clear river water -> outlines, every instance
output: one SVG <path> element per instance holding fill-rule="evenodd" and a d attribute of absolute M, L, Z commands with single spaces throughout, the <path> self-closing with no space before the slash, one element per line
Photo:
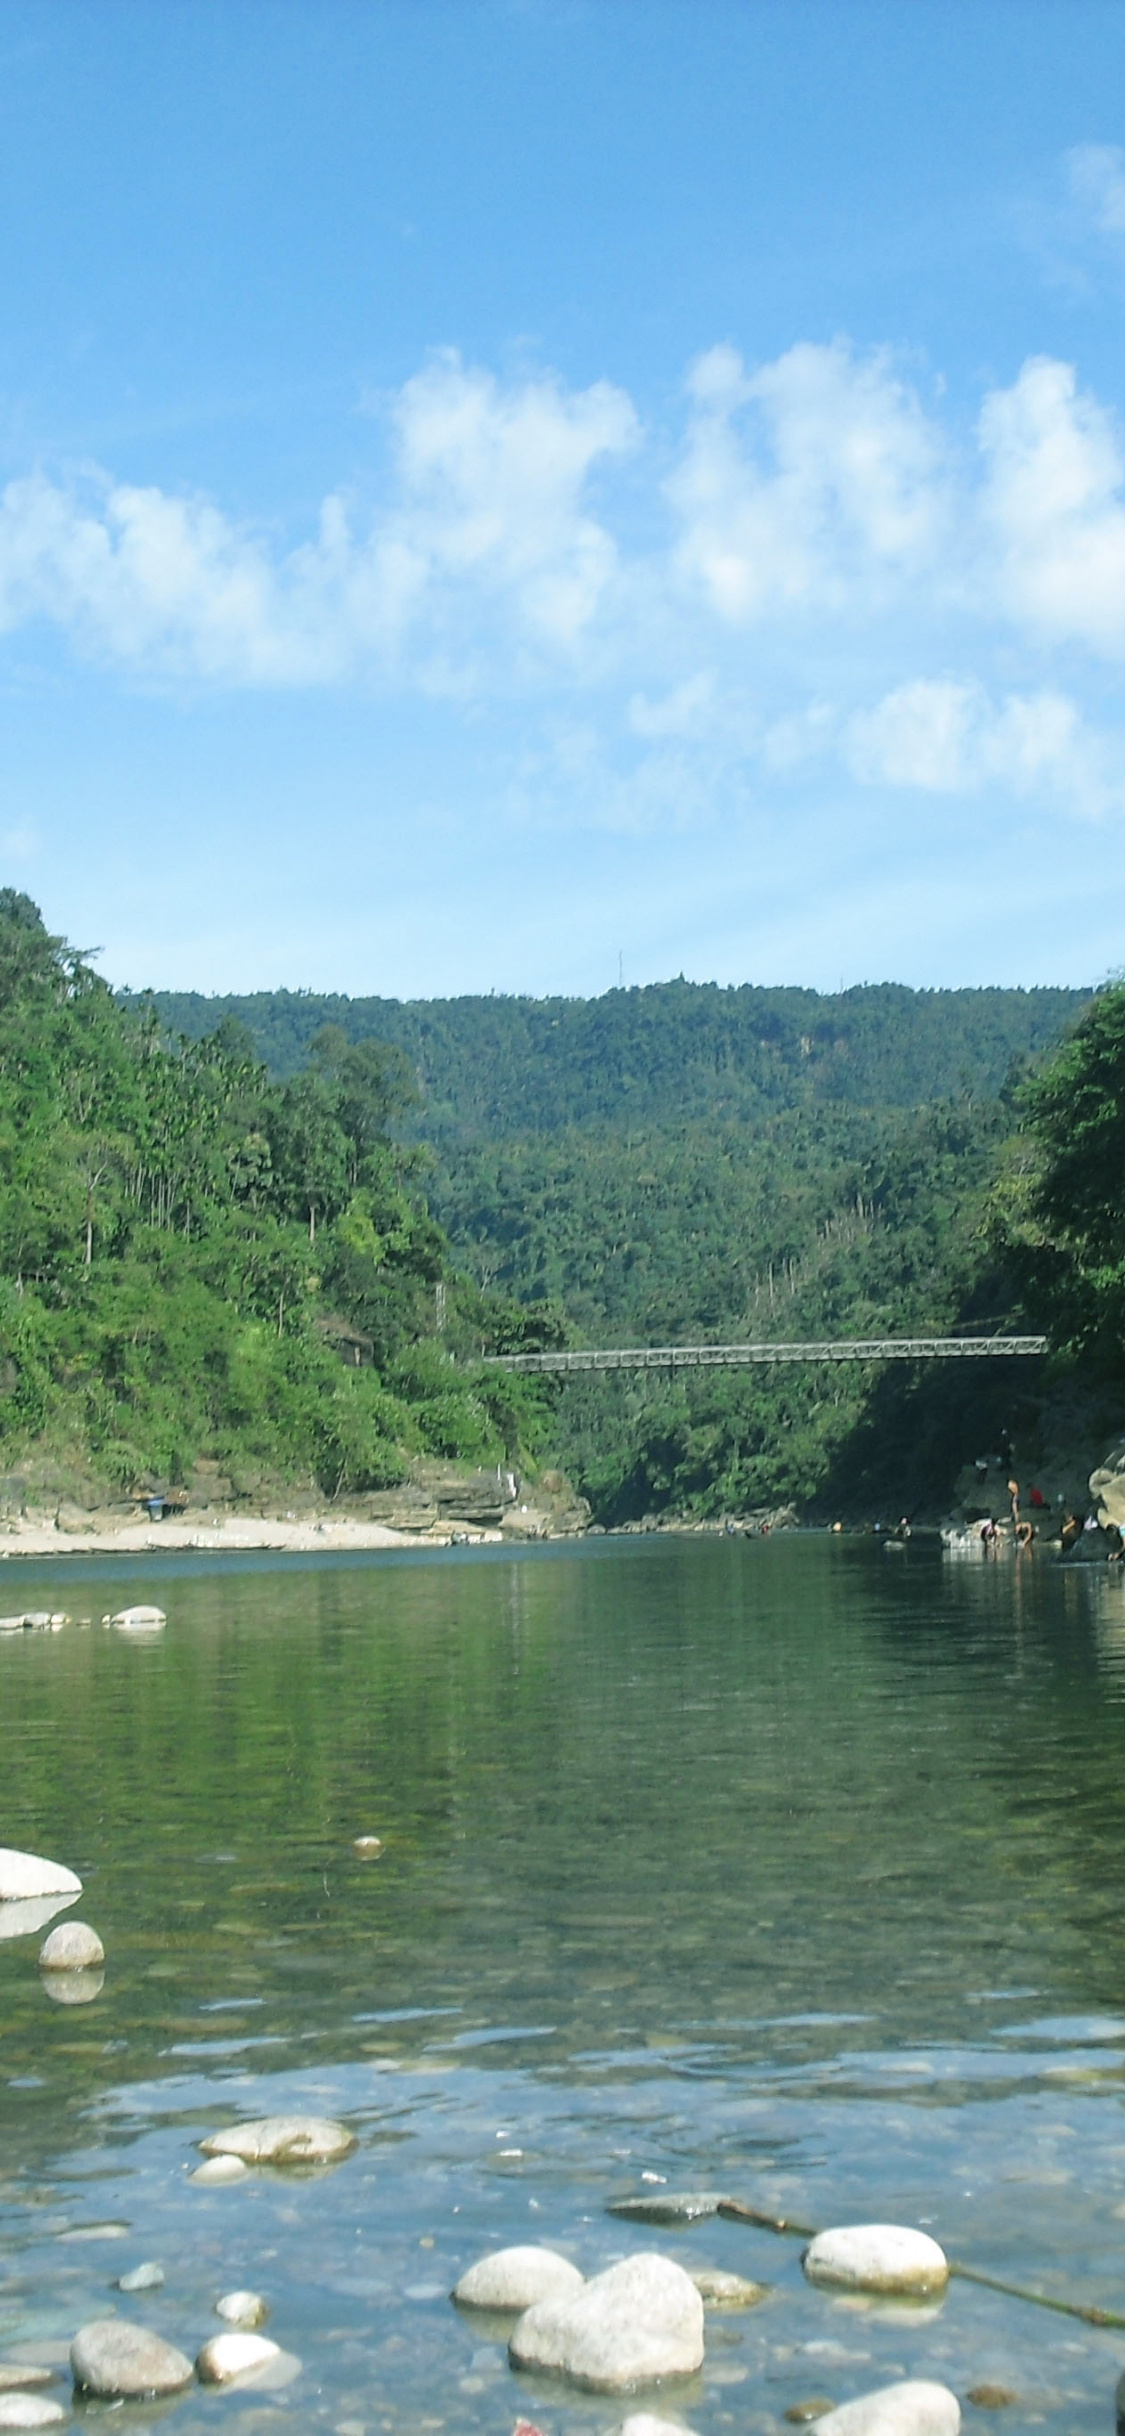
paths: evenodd
<path fill-rule="evenodd" d="M 787 2408 L 815 2394 L 840 2401 L 904 2374 L 1011 2390 L 1006 2410 L 966 2404 L 966 2426 L 1110 2431 L 1125 2336 L 956 2279 L 941 2306 L 915 2310 L 834 2300 L 804 2283 L 798 2242 L 722 2219 L 656 2232 L 605 2212 L 627 2193 L 714 2189 L 817 2226 L 877 2218 L 927 2227 L 958 2260 L 1040 2291 L 1125 2313 L 1125 1589 L 1118 1569 L 952 1562 L 797 1534 L 764 1541 L 630 1538 L 528 1549 L 368 1556 L 12 1561 L 0 1604 L 63 1606 L 96 1627 L 0 1639 L 0 1842 L 53 1856 L 83 1875 L 78 1906 L 108 1949 L 104 1989 L 84 2006 L 54 2001 L 37 1970 L 38 1937 L 0 1942 L 0 2355 L 63 2363 L 75 2328 L 115 2306 L 196 2353 L 220 2292 L 249 2284 L 270 2301 L 269 2332 L 302 2363 L 291 2383 L 127 2408 L 132 2424 L 173 2416 L 179 2433 L 465 2431 L 507 2436 L 521 2414 L 554 2436 L 609 2436 L 624 2408 L 508 2368 L 505 2324 L 458 2313 L 449 2287 L 482 2251 L 521 2240 L 561 2247 L 588 2273 L 639 2247 L 762 2279 L 771 2293 L 754 2311 L 709 2314 L 704 2371 L 654 2406 L 698 2432 L 779 2430 Z M 333 2170 L 255 2173 L 226 2189 L 191 2183 L 200 2138 L 237 2118 L 295 2109 L 347 2118 L 360 2145 Z M 148 1597 L 167 1609 L 167 1632 L 144 1642 L 96 1629 L 111 1606 Z M 164 2264 L 165 2286 L 125 2302 L 113 2279 L 145 2259 Z M 385 1839 L 379 1861 L 352 1856 L 361 1833 Z"/>

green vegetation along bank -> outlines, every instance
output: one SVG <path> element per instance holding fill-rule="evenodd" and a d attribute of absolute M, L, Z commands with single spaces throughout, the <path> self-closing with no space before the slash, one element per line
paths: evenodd
<path fill-rule="evenodd" d="M 938 1510 L 967 1451 L 1006 1434 L 1033 1447 L 1053 1397 L 1084 1398 L 1101 1431 L 1120 1401 L 1125 1228 L 1113 1157 L 1125 1111 L 1125 995 L 1066 991 L 720 990 L 677 982 L 588 1002 L 479 999 L 412 1005 L 307 996 L 117 998 L 23 896 L 0 891 L 0 1460 L 5 1472 L 119 1489 L 222 1475 L 236 1500 L 355 1500 L 441 1463 L 563 1473 L 607 1524 L 659 1513 L 711 1518 L 791 1504 L 810 1514 Z M 1047 1327 L 1060 1353 L 1043 1371 L 975 1365 L 966 1373 L 820 1369 L 533 1381 L 495 1372 L 482 1356 L 541 1345 L 987 1330 L 1019 1321 Z"/>

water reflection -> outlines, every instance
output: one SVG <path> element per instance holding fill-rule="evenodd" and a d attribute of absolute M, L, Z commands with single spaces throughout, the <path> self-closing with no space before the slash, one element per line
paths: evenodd
<path fill-rule="evenodd" d="M 858 2215 L 915 2221 L 994 2271 L 1116 2306 L 1125 2244 L 1125 1929 L 1120 1901 L 1125 1813 L 1120 1751 L 1125 1585 L 1093 1568 L 890 1566 L 861 1544 L 630 1542 L 441 1559 L 195 1560 L 67 1570 L 68 1605 L 158 1600 L 170 1622 L 158 1642 L 70 1632 L 0 1643 L 7 1752 L 4 1839 L 74 1865 L 110 1962 L 88 2015 L 60 1985 L 45 2006 L 31 1931 L 0 1951 L 3 2036 L 0 2342 L 59 2347 L 83 2316 L 103 2315 L 122 2246 L 166 2265 L 166 2286 L 128 2306 L 192 2353 L 212 2328 L 217 2292 L 247 2282 L 268 2293 L 272 2333 L 304 2366 L 286 2391 L 175 2405 L 185 2431 L 218 2407 L 247 2432 L 289 2413 L 339 2430 L 494 2426 L 525 2408 L 552 2432 L 616 2427 L 621 2408 L 512 2379 L 501 2345 L 457 2321 L 444 2296 L 472 2255 L 506 2240 L 548 2238 L 592 2269 L 654 2237 L 603 2214 L 645 2172 L 822 2223 Z M 937 2319 L 845 2307 L 804 2287 L 795 2248 L 714 2220 L 657 2238 L 684 2262 L 758 2276 L 775 2290 L 753 2322 L 711 2324 L 704 2379 L 682 2406 L 695 2428 L 770 2426 L 802 2392 L 844 2396 L 897 2373 L 1012 2386 L 1028 2416 L 1065 2430 L 1105 2425 L 1125 2341 L 956 2285 Z M 318 2178 L 253 2173 L 227 2188 L 189 2183 L 200 2137 L 223 2121 L 291 2108 L 348 2116 L 362 2144 L 350 2163 Z M 383 1839 L 375 1867 L 352 1850 L 361 1833 Z M 58 1600 L 57 1567 L 26 1594 Z"/>

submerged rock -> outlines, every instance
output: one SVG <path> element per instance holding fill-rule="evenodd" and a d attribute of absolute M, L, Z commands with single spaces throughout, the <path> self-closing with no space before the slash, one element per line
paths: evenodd
<path fill-rule="evenodd" d="M 15 2390 L 29 2390 L 47 2386 L 54 2382 L 55 2371 L 47 2365 L 27 2364 L 21 2362 L 0 2360 L 0 2395 Z"/>
<path fill-rule="evenodd" d="M 1017 2404 L 1021 2396 L 1014 2390 L 995 2383 L 980 2383 L 967 2390 L 967 2400 L 978 2408 L 997 2409 L 1008 2407 Z M 1122 2416 L 1123 2399 L 1122 2388 L 1125 2382 L 1122 2378 L 1118 2388 L 1118 2418 Z"/>
<path fill-rule="evenodd" d="M 667 2225 L 695 2222 L 715 2215 L 726 2194 L 715 2192 L 673 2192 L 662 2190 L 633 2195 L 607 2203 L 607 2212 L 614 2216 L 644 2223 Z"/>
<path fill-rule="evenodd" d="M 57 2400 L 35 2392 L 12 2390 L 0 2393 L 0 2430 L 32 2429 L 56 2425 L 67 2418 L 66 2408 Z"/>
<path fill-rule="evenodd" d="M 116 2279 L 118 2289 L 125 2293 L 130 2293 L 161 2288 L 165 2282 L 165 2271 L 157 2262 L 144 2262 Z"/>
<path fill-rule="evenodd" d="M 70 2348 L 70 2363 L 76 2390 L 108 2399 L 129 2399 L 177 2392 L 192 2381 L 192 2363 L 174 2346 L 149 2330 L 116 2317 L 92 2322 L 80 2330 Z"/>
<path fill-rule="evenodd" d="M 206 2158 L 204 2163 L 193 2169 L 188 2178 L 193 2183 L 208 2186 L 219 2186 L 243 2180 L 249 2170 L 242 2158 L 232 2155 L 219 2155 Z"/>
<path fill-rule="evenodd" d="M 230 2383 L 237 2379 L 251 2376 L 281 2356 L 280 2346 L 258 2333 L 243 2331 L 224 2333 L 211 2338 L 202 2346 L 195 2363 L 196 2373 L 201 2383 L 214 2385 Z"/>
<path fill-rule="evenodd" d="M 522 2315 L 512 2335 L 508 2352 L 513 2366 L 557 2372 L 589 2390 L 610 2391 L 696 2372 L 704 2357 L 703 2303 L 690 2277 L 674 2261 L 652 2252 L 625 2259 L 589 2281 L 575 2297 L 540 2301 Z"/>
<path fill-rule="evenodd" d="M 519 2244 L 484 2256 L 464 2273 L 454 2288 L 451 2297 L 460 2306 L 523 2312 L 542 2300 L 566 2297 L 583 2289 L 584 2277 L 569 2260 L 548 2248 Z"/>
<path fill-rule="evenodd" d="M 282 2115 L 242 2123 L 212 2135 L 198 2143 L 204 2155 L 214 2159 L 232 2157 L 250 2164 L 332 2163 L 350 2153 L 358 2145 L 354 2134 L 338 2121 L 301 2115 Z"/>
<path fill-rule="evenodd" d="M 36 1855 L 9 1848 L 0 1848 L 0 1902 L 25 1900 L 31 1898 L 63 1896 L 75 1897 L 82 1892 L 82 1881 L 72 1870 Z"/>
<path fill-rule="evenodd" d="M 936 2296 L 945 2290 L 950 2270 L 944 2253 L 936 2242 L 919 2230 L 891 2225 L 871 2224 L 831 2228 L 816 2236 L 803 2256 L 805 2275 L 816 2284 L 844 2290 L 863 2290 L 887 2295 Z"/>
<path fill-rule="evenodd" d="M 795 2425 L 806 2425 L 823 2418 L 833 2412 L 834 2406 L 830 2399 L 820 2396 L 813 2396 L 801 2400 L 788 2407 L 784 2413 L 785 2421 Z"/>
<path fill-rule="evenodd" d="M 85 1923 L 72 1919 L 60 1924 L 51 1931 L 39 1953 L 39 1968 L 48 1971 L 71 1971 L 97 1969 L 105 1962 L 104 1947 L 96 1932 Z"/>
<path fill-rule="evenodd" d="M 384 1848 L 382 1840 L 375 1835 L 365 1834 L 356 1837 L 353 1841 L 352 1850 L 356 1857 L 363 1859 L 371 1859 L 381 1857 Z"/>
<path fill-rule="evenodd" d="M 216 2313 L 229 2324 L 246 2328 L 255 2328 L 264 2323 L 269 2314 L 267 2304 L 261 2295 L 249 2290 L 236 2290 L 221 2296 L 216 2304 Z"/>
<path fill-rule="evenodd" d="M 881 2389 L 829 2411 L 816 2422 L 821 2436 L 958 2436 L 962 2418 L 957 2398 L 947 2387 L 925 2380 L 909 2380 Z"/>
<path fill-rule="evenodd" d="M 122 1610 L 103 1618 L 103 1623 L 108 1624 L 119 1630 L 130 1632 L 156 1631 L 164 1628 L 167 1621 L 164 1611 L 153 1605 L 138 1604 Z"/>
<path fill-rule="evenodd" d="M 765 2299 L 769 2293 L 770 2287 L 727 2271 L 704 2269 L 692 2273 L 692 2280 L 704 2301 L 711 2306 L 731 2309 L 753 2307 Z"/>

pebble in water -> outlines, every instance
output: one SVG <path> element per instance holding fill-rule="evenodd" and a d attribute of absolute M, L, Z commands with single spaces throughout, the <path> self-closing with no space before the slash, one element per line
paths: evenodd
<path fill-rule="evenodd" d="M 947 2388 L 935 2382 L 911 2379 L 862 2396 L 825 2414 L 818 2422 L 820 2436 L 959 2436 L 961 2414 L 957 2397 Z"/>
<path fill-rule="evenodd" d="M 0 2393 L 0 2430 L 32 2429 L 55 2425 L 65 2420 L 67 2414 L 61 2403 L 49 2397 L 25 2390 Z"/>
<path fill-rule="evenodd" d="M 220 2186 L 241 2181 L 248 2174 L 248 2167 L 242 2159 L 236 2156 L 224 2154 L 209 2157 L 200 2165 L 192 2170 L 188 2178 L 192 2183 L 208 2186 Z"/>
<path fill-rule="evenodd" d="M 328 2163 L 339 2160 L 357 2147 L 356 2136 L 336 2120 L 299 2115 L 285 2115 L 252 2120 L 211 2135 L 198 2144 L 208 2158 L 234 2157 L 248 2164 Z"/>
<path fill-rule="evenodd" d="M 9 1848 L 0 1848 L 0 1901 L 20 1900 L 38 1897 L 77 1895 L 82 1892 L 82 1882 L 75 1873 L 61 1865 L 36 1855 Z"/>
<path fill-rule="evenodd" d="M 607 2203 L 607 2212 L 612 2215 L 643 2223 L 666 2225 L 695 2222 L 715 2215 L 725 2195 L 718 2192 L 671 2192 L 662 2190 L 629 2196 Z"/>
<path fill-rule="evenodd" d="M 223 2333 L 211 2338 L 202 2346 L 195 2363 L 196 2373 L 201 2383 L 213 2385 L 227 2384 L 253 2375 L 281 2356 L 280 2346 L 264 2336 L 248 2331 Z"/>
<path fill-rule="evenodd" d="M 950 2270 L 943 2250 L 929 2235 L 915 2229 L 890 2225 L 870 2224 L 831 2228 L 816 2236 L 803 2255 L 805 2275 L 814 2283 L 838 2289 L 918 2296 L 937 2296 L 945 2290 Z"/>
<path fill-rule="evenodd" d="M 110 1625 L 119 1630 L 129 1632 L 157 1631 L 164 1628 L 167 1620 L 164 1611 L 153 1605 L 138 1604 L 102 1618 L 103 1625 Z"/>
<path fill-rule="evenodd" d="M 268 2316 L 268 2306 L 262 2296 L 250 2290 L 238 2290 L 222 2295 L 216 2303 L 216 2313 L 229 2324 L 246 2328 L 256 2328 L 263 2324 Z"/>
<path fill-rule="evenodd" d="M 691 2436 L 691 2431 L 686 2429 L 681 2422 L 672 2422 L 648 2413 L 635 2413 L 629 2415 L 622 2424 L 620 2436 Z"/>
<path fill-rule="evenodd" d="M 164 2268 L 154 2261 L 140 2263 L 136 2268 L 126 2272 L 116 2279 L 117 2288 L 126 2293 L 130 2293 L 161 2288 L 165 2282 Z"/>
<path fill-rule="evenodd" d="M 583 2289 L 584 2280 L 579 2270 L 556 2251 L 530 2245 L 515 2245 L 487 2255 L 470 2267 L 455 2285 L 451 2297 L 458 2305 L 473 2308 L 524 2311 L 539 2301 L 566 2297 Z"/>
<path fill-rule="evenodd" d="M 99 1968 L 105 1961 L 104 1947 L 96 1932 L 85 1923 L 71 1918 L 52 1929 L 39 1952 L 39 1968 L 46 1971 L 90 1970 Z"/>
<path fill-rule="evenodd" d="M 706 2304 L 730 2309 L 754 2307 L 768 2296 L 770 2287 L 727 2271 L 704 2269 L 692 2273 L 692 2281 Z"/>
<path fill-rule="evenodd" d="M 15 2361 L 0 2360 L 0 2394 L 15 2390 L 28 2390 L 49 2385 L 54 2381 L 54 2372 L 49 2366 Z"/>
<path fill-rule="evenodd" d="M 801 2400 L 788 2407 L 784 2414 L 786 2421 L 796 2425 L 804 2425 L 819 2419 L 832 2412 L 834 2405 L 830 2399 L 822 2396 L 813 2396 Z"/>
<path fill-rule="evenodd" d="M 361 1859 L 374 1859 L 380 1857 L 384 1849 L 382 1839 L 374 1835 L 366 1834 L 355 1837 L 352 1847 L 354 1855 Z"/>
<path fill-rule="evenodd" d="M 643 2253 L 624 2260 L 589 2281 L 573 2298 L 541 2301 L 523 2313 L 511 2337 L 508 2354 L 514 2366 L 553 2371 L 592 2391 L 608 2391 L 696 2372 L 704 2357 L 703 2303 L 689 2275 L 673 2261 L 657 2253 Z"/>
<path fill-rule="evenodd" d="M 192 2364 L 178 2349 L 149 2330 L 116 2317 L 87 2324 L 75 2337 L 70 2349 L 70 2361 L 75 2390 L 114 2400 L 155 2396 L 179 2391 L 193 2380 Z"/>
<path fill-rule="evenodd" d="M 998 2384 L 979 2383 L 968 2390 L 967 2400 L 978 2408 L 999 2409 L 1015 2405 L 1020 2397 L 1016 2391 Z M 1122 2416 L 1120 2399 L 1118 2416 Z"/>

